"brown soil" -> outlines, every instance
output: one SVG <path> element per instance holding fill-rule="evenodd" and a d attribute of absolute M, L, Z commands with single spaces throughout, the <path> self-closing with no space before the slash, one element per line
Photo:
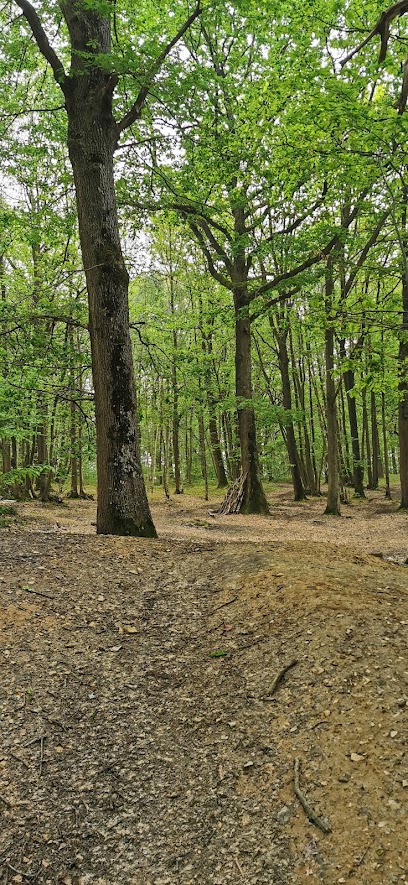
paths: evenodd
<path fill-rule="evenodd" d="M 341 519 L 323 516 L 323 500 L 293 504 L 288 487 L 273 492 L 270 518 L 209 516 L 216 504 L 185 496 L 152 504 L 160 541 L 95 537 L 95 503 L 70 501 L 63 505 L 18 504 L 21 522 L 1 531 L 0 696 L 0 884 L 31 881 L 43 885 L 225 885 L 229 883 L 360 883 L 368 885 L 408 882 L 408 661 L 407 657 L 408 601 L 408 516 L 375 492 L 367 502 L 351 502 Z M 308 819 L 293 789 L 294 759 L 301 760 L 301 789 L 317 816 L 332 829 L 327 835 Z M 276 675 L 296 660 L 274 691 Z"/>

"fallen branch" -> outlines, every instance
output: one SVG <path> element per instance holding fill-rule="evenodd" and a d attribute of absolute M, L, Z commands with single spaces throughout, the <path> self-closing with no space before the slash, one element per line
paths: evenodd
<path fill-rule="evenodd" d="M 319 828 L 324 834 L 328 834 L 332 832 L 331 827 L 320 818 L 312 808 L 301 791 L 300 786 L 300 760 L 296 758 L 294 761 L 294 791 L 302 806 L 310 822 Z"/>
<path fill-rule="evenodd" d="M 296 665 L 298 664 L 298 660 L 294 659 L 288 664 L 278 673 L 273 682 L 270 690 L 268 694 L 270 696 L 272 696 L 288 671 Z"/>

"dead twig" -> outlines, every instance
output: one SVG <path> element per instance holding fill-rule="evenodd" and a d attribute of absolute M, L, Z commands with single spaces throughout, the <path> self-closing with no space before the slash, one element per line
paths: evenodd
<path fill-rule="evenodd" d="M 234 860 L 238 870 L 241 876 L 244 878 L 244 872 L 242 867 L 237 858 L 235 856 Z"/>
<path fill-rule="evenodd" d="M 29 765 L 21 758 L 15 754 L 11 751 L 9 751 L 9 755 L 16 761 L 21 764 L 26 768 L 28 769 L 29 767 Z"/>
<path fill-rule="evenodd" d="M 33 589 L 28 587 L 22 587 L 23 591 L 49 600 L 55 600 L 55 596 L 49 595 Z"/>
<path fill-rule="evenodd" d="M 212 617 L 215 613 L 221 609 L 230 605 L 237 601 L 238 597 L 237 596 L 232 599 L 222 604 L 214 609 L 213 610 L 209 615 L 209 617 Z"/>
<path fill-rule="evenodd" d="M 40 759 L 39 773 L 40 777 L 42 774 L 44 759 L 44 743 L 46 739 L 47 735 L 39 735 L 31 740 L 25 744 L 25 747 L 29 747 L 38 742 L 40 743 Z"/>
<path fill-rule="evenodd" d="M 31 879 L 35 879 L 37 878 L 37 874 L 35 874 L 29 873 L 23 870 L 20 870 L 16 868 L 12 865 L 10 863 L 6 862 L 6 866 L 7 866 L 9 870 L 20 876 L 24 878 Z"/>
<path fill-rule="evenodd" d="M 330 826 L 318 816 L 306 799 L 300 788 L 300 760 L 296 758 L 294 761 L 294 791 L 302 806 L 310 822 L 319 828 L 324 834 L 328 834 L 332 831 Z"/>
<path fill-rule="evenodd" d="M 45 736 L 41 736 L 40 741 L 40 760 L 39 775 L 41 776 L 42 774 L 44 758 L 44 744 Z"/>
<path fill-rule="evenodd" d="M 298 659 L 293 659 L 290 663 L 285 666 L 276 676 L 273 682 L 270 690 L 268 694 L 271 696 L 273 695 L 287 672 L 296 665 L 298 664 Z"/>
<path fill-rule="evenodd" d="M 368 845 L 361 855 L 356 859 L 352 867 L 349 871 L 348 876 L 348 878 L 351 878 L 359 867 L 362 865 L 371 846 L 369 845 Z"/>

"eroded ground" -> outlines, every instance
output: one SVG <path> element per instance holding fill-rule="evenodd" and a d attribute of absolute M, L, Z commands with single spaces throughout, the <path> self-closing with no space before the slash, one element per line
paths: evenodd
<path fill-rule="evenodd" d="M 402 563 L 408 555 L 408 517 L 378 495 L 344 509 L 343 519 L 322 517 L 323 501 L 294 504 L 286 488 L 273 493 L 271 518 L 209 516 L 215 505 L 185 496 L 152 505 L 160 541 L 95 537 L 93 501 L 62 506 L 18 505 L 24 521 L 1 531 L 0 698 L 0 882 L 78 885 L 225 885 L 231 883 L 349 882 L 376 885 L 408 881 L 408 657 L 408 568 L 372 555 L 383 551 Z M 327 835 L 308 820 L 293 790 L 294 759 L 301 762 L 301 789 L 315 812 L 332 830 Z M 275 676 L 296 660 L 273 694 Z"/>

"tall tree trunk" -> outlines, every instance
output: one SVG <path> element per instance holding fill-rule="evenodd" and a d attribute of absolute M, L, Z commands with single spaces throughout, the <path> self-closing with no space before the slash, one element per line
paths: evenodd
<path fill-rule="evenodd" d="M 37 437 L 36 441 L 38 466 L 46 465 L 48 461 L 47 434 L 46 426 L 47 422 L 47 407 L 45 403 L 40 406 L 40 420 L 37 429 Z M 37 483 L 37 487 L 40 493 L 41 502 L 47 502 L 49 498 L 50 485 L 49 480 L 49 471 L 43 470 L 38 476 Z"/>
<path fill-rule="evenodd" d="M 214 412 L 209 419 L 209 429 L 211 449 L 217 480 L 217 488 L 223 488 L 228 485 L 228 481 L 224 465 L 221 448 L 221 445 L 218 433 L 217 420 Z"/>
<path fill-rule="evenodd" d="M 334 375 L 334 333 L 332 316 L 334 287 L 332 262 L 329 257 L 327 262 L 325 286 L 326 318 L 325 343 L 326 377 L 327 428 L 328 456 L 328 488 L 327 503 L 325 514 L 330 515 L 340 515 L 340 494 L 338 460 L 336 390 Z"/>
<path fill-rule="evenodd" d="M 362 389 L 363 415 L 363 439 L 365 442 L 365 447 L 367 464 L 368 484 L 368 489 L 374 489 L 373 483 L 372 462 L 371 457 L 371 448 L 369 428 L 367 404 L 366 389 Z"/>
<path fill-rule="evenodd" d="M 305 393 L 305 380 L 303 367 L 300 361 L 296 360 L 292 333 L 289 327 L 289 335 L 292 373 L 294 385 L 295 398 L 296 408 L 303 413 L 303 419 L 302 424 L 298 424 L 298 434 L 299 438 L 298 455 L 298 463 L 306 493 L 316 494 L 316 490 L 315 479 L 312 462 L 310 442 L 308 430 L 306 422 Z M 301 346 L 300 340 L 298 345 Z"/>
<path fill-rule="evenodd" d="M 205 499 L 207 502 L 209 497 L 208 490 L 208 477 L 206 455 L 205 432 L 203 415 L 201 411 L 200 412 L 198 418 L 199 435 L 200 451 L 200 456 L 202 475 L 204 481 L 205 495 Z"/>
<path fill-rule="evenodd" d="M 402 191 L 402 211 L 401 226 L 402 230 L 401 243 L 402 285 L 402 321 L 400 330 L 398 358 L 399 380 L 399 398 L 398 421 L 399 447 L 399 467 L 401 490 L 400 508 L 408 510 L 408 373 L 407 369 L 408 363 L 408 231 L 407 222 L 408 188 L 404 185 Z"/>
<path fill-rule="evenodd" d="M 375 393 L 372 389 L 371 394 L 371 427 L 372 449 L 372 489 L 377 489 L 380 475 L 380 463 L 379 440 L 376 405 L 376 398 Z"/>
<path fill-rule="evenodd" d="M 173 326 L 172 331 L 172 370 L 171 374 L 172 382 L 172 395 L 173 403 L 172 426 L 173 459 L 174 465 L 175 494 L 182 494 L 181 483 L 180 452 L 179 431 L 180 425 L 178 387 L 177 368 L 178 334 L 175 325 L 175 302 L 174 279 L 172 244 L 171 230 L 169 230 L 169 276 L 170 298 L 170 308 Z"/>
<path fill-rule="evenodd" d="M 198 294 L 199 318 L 199 325 L 201 336 L 201 346 L 204 357 L 204 364 L 203 368 L 204 374 L 206 394 L 209 414 L 209 431 L 212 457 L 217 479 L 217 488 L 223 488 L 228 486 L 228 481 L 224 465 L 217 423 L 217 403 L 213 391 L 213 361 L 212 332 L 204 329 L 203 303 L 200 291 Z"/>
<path fill-rule="evenodd" d="M 70 410 L 70 435 L 71 457 L 70 461 L 71 465 L 71 483 L 69 497 L 76 499 L 79 497 L 78 486 L 78 470 L 77 447 L 76 407 L 73 399 L 71 399 Z"/>
<path fill-rule="evenodd" d="M 192 482 L 193 451 L 193 411 L 191 408 L 188 414 L 188 420 L 186 414 L 186 481 L 187 485 L 191 486 Z"/>
<path fill-rule="evenodd" d="M 389 466 L 389 461 L 388 446 L 386 422 L 385 399 L 385 395 L 382 391 L 381 398 L 382 426 L 383 445 L 384 457 L 384 467 L 386 488 L 385 495 L 386 499 L 391 499 L 390 479 Z"/>
<path fill-rule="evenodd" d="M 235 319 L 235 370 L 236 390 L 242 474 L 247 475 L 243 503 L 241 510 L 245 513 L 253 513 L 266 514 L 270 512 L 260 478 L 256 432 L 255 412 L 252 402 L 253 395 L 252 391 L 251 364 L 251 333 L 249 311 L 249 301 L 246 289 L 238 288 L 234 293 Z"/>
<path fill-rule="evenodd" d="M 270 316 L 270 324 L 274 332 L 278 350 L 278 356 L 282 385 L 282 402 L 286 413 L 285 426 L 285 441 L 287 449 L 291 473 L 294 492 L 294 500 L 298 501 L 306 499 L 306 494 L 299 467 L 299 458 L 294 430 L 292 415 L 292 399 L 289 368 L 289 357 L 287 345 L 288 328 L 276 328 Z"/>
<path fill-rule="evenodd" d="M 347 429 L 345 405 L 344 390 L 343 383 L 340 386 L 341 410 L 341 431 L 344 444 L 344 459 L 345 477 L 347 484 L 352 485 L 353 481 L 352 460 L 350 456 L 350 450 L 349 439 Z"/>
<path fill-rule="evenodd" d="M 362 460 L 360 450 L 360 445 L 356 403 L 355 397 L 351 395 L 355 385 L 354 370 L 349 367 L 343 374 L 344 385 L 346 390 L 347 405 L 348 411 L 350 430 L 352 449 L 353 473 L 353 483 L 355 494 L 360 497 L 365 497 L 364 486 L 364 473 Z M 342 360 L 346 358 L 346 346 L 343 338 L 340 343 L 340 355 Z"/>
<path fill-rule="evenodd" d="M 228 470 L 230 478 L 234 481 L 238 478 L 240 471 L 240 464 L 234 440 L 233 430 L 231 422 L 231 417 L 229 412 L 223 412 L 221 417 L 222 419 L 221 425 L 223 430 L 224 436 L 225 448 L 227 455 Z"/>
<path fill-rule="evenodd" d="M 89 304 L 89 319 L 96 420 L 98 493 L 97 532 L 101 534 L 131 535 L 152 537 L 156 535 L 147 499 L 140 459 L 135 385 L 128 312 L 128 290 L 129 278 L 121 250 L 113 169 L 113 156 L 118 138 L 118 128 L 112 113 L 112 97 L 115 84 L 110 74 L 97 64 L 91 66 L 86 59 L 90 50 L 96 53 L 109 53 L 111 46 L 110 19 L 80 3 L 68 0 L 61 5 L 71 38 L 71 75 L 64 80 L 63 87 L 68 117 L 68 148 L 74 175 L 82 256 L 86 276 Z"/>

